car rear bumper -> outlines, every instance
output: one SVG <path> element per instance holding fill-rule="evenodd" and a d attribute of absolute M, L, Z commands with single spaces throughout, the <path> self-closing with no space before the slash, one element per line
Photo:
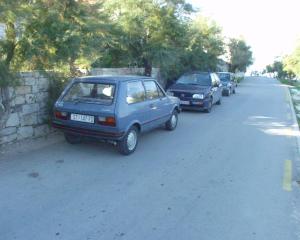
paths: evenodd
<path fill-rule="evenodd" d="M 59 122 L 54 121 L 53 120 L 52 125 L 54 128 L 62 130 L 64 132 L 85 137 L 89 137 L 96 138 L 100 140 L 109 140 L 114 141 L 120 140 L 124 137 L 125 133 L 126 132 L 113 132 L 103 131 L 74 126 L 67 125 Z"/>
<path fill-rule="evenodd" d="M 226 94 L 230 91 L 229 88 L 225 87 L 227 88 L 223 88 L 222 93 L 222 94 Z"/>

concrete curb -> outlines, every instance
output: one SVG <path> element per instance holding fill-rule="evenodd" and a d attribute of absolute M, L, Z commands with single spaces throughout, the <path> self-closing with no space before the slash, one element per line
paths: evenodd
<path fill-rule="evenodd" d="M 294 169 L 294 180 L 299 183 L 300 179 L 300 134 L 299 134 L 295 136 L 296 140 L 296 155 L 294 161 L 294 166 L 296 166 L 292 169 Z M 293 123 L 292 127 L 295 132 L 299 132 L 300 133 L 298 122 L 292 97 L 289 87 L 286 86 L 286 91 L 289 101 L 290 108 L 292 113 L 292 119 Z"/>

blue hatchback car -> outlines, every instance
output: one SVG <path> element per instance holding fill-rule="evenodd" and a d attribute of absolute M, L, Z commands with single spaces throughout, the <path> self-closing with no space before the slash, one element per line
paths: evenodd
<path fill-rule="evenodd" d="M 90 137 L 114 143 L 122 154 L 127 155 L 135 151 L 137 146 L 139 133 L 149 130 L 164 124 L 167 130 L 174 130 L 177 125 L 180 108 L 179 99 L 167 95 L 157 81 L 151 78 L 139 76 L 91 76 L 87 77 L 73 79 L 63 92 L 55 104 L 54 109 L 53 126 L 64 131 L 66 140 L 72 144 L 81 142 L 84 137 Z"/>
<path fill-rule="evenodd" d="M 202 110 L 208 113 L 211 111 L 213 104 L 221 105 L 222 97 L 222 85 L 220 80 L 216 73 L 204 72 L 195 72 L 187 73 L 181 76 L 167 91 L 168 95 L 175 96 L 180 98 L 180 104 L 182 109 L 191 110 Z"/>

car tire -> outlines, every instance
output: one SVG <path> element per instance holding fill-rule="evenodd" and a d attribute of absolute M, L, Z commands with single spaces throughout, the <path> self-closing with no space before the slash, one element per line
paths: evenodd
<path fill-rule="evenodd" d="M 213 103 L 212 98 L 209 102 L 209 105 L 207 109 L 206 108 L 204 112 L 206 113 L 210 113 L 212 108 Z"/>
<path fill-rule="evenodd" d="M 82 142 L 82 137 L 80 136 L 68 133 L 66 133 L 64 134 L 65 138 L 65 139 L 68 143 L 73 144 L 78 144 Z"/>
<path fill-rule="evenodd" d="M 178 119 L 178 114 L 177 110 L 174 110 L 172 113 L 171 117 L 170 118 L 165 124 L 165 126 L 166 130 L 171 131 L 172 131 L 177 127 Z"/>
<path fill-rule="evenodd" d="M 121 140 L 117 143 L 117 147 L 119 152 L 124 155 L 129 155 L 135 151 L 138 143 L 139 130 L 138 129 L 136 126 L 132 126 L 128 131 L 122 140 Z"/>
<path fill-rule="evenodd" d="M 217 105 L 221 105 L 221 96 L 220 98 L 216 103 Z"/>
<path fill-rule="evenodd" d="M 235 89 L 231 92 L 234 94 L 236 93 Z"/>

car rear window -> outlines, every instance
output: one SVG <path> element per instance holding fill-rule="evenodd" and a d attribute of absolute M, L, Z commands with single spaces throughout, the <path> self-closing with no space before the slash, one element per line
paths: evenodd
<path fill-rule="evenodd" d="M 180 77 L 177 81 L 177 83 L 193 85 L 211 86 L 211 81 L 210 74 L 208 73 L 196 73 L 192 74 L 186 74 Z"/>
<path fill-rule="evenodd" d="M 218 75 L 221 81 L 230 81 L 230 74 L 228 73 L 220 73 L 216 74 Z"/>
<path fill-rule="evenodd" d="M 85 83 L 79 82 L 81 83 L 74 83 L 68 91 L 62 100 L 66 101 L 77 102 L 75 101 L 84 102 L 89 102 L 103 104 L 110 104 L 113 102 L 115 89 L 115 85 L 111 84 L 103 83 Z"/>

